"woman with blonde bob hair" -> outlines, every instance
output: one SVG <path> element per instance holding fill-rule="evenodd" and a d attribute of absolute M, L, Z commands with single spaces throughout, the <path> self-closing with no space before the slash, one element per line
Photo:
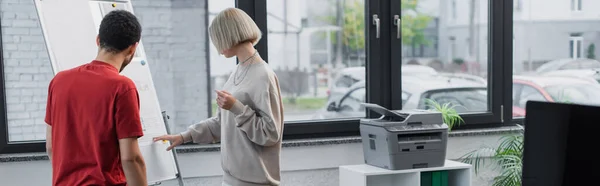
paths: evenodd
<path fill-rule="evenodd" d="M 283 110 L 278 79 L 273 70 L 263 61 L 254 47 L 261 37 L 261 32 L 252 19 L 242 10 L 235 8 L 228 8 L 219 13 L 212 22 L 209 28 L 209 34 L 213 44 L 221 54 L 228 58 L 236 56 L 239 62 L 235 70 L 229 77 L 222 90 L 216 90 L 218 107 L 217 114 L 213 117 L 190 126 L 187 131 L 180 134 L 155 137 L 154 141 L 169 140 L 172 144 L 167 150 L 186 142 L 202 143 L 221 142 L 221 156 L 224 173 L 223 180 L 223 185 L 239 186 L 280 185 L 280 154 L 283 129 Z"/>

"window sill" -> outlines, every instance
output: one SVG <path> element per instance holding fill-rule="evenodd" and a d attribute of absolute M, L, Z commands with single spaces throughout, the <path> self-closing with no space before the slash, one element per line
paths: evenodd
<path fill-rule="evenodd" d="M 315 146 L 331 145 L 344 144 L 361 143 L 361 139 L 360 136 L 353 136 L 351 137 L 319 138 L 314 139 L 294 140 L 284 140 L 282 146 L 285 148 Z M 523 130 L 517 126 L 506 126 L 504 127 L 488 128 L 480 129 L 458 130 L 450 132 L 449 137 L 483 136 L 514 133 Z M 28 153 L 6 154 L 0 155 L 0 163 L 5 162 L 16 162 L 31 161 L 48 160 L 46 153 Z M 216 144 L 212 144 L 208 145 L 186 145 L 176 148 L 178 154 L 186 153 L 209 152 L 215 152 L 220 151 L 220 145 Z"/>

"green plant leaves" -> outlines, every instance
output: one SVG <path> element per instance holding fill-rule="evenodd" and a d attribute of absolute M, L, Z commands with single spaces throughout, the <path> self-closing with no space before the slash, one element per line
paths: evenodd
<path fill-rule="evenodd" d="M 483 147 L 468 153 L 459 158 L 463 162 L 473 165 L 475 170 L 475 174 L 478 174 L 484 163 L 486 159 L 491 158 L 494 162 L 493 166 L 500 169 L 500 175 L 495 177 L 493 186 L 521 186 L 522 164 L 523 142 L 523 133 L 519 133 L 505 136 L 500 139 L 500 143 L 497 148 Z"/>
<path fill-rule="evenodd" d="M 448 126 L 449 130 L 450 130 L 455 126 L 457 126 L 464 122 L 464 121 L 460 115 L 454 108 L 458 106 L 451 103 L 447 103 L 441 104 L 436 102 L 436 101 L 429 99 L 425 99 L 425 103 L 427 106 L 432 108 L 431 110 L 437 111 L 441 113 L 442 113 L 443 120 Z"/>

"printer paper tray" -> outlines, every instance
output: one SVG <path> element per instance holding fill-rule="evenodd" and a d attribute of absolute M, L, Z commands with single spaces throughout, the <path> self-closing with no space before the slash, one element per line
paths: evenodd
<path fill-rule="evenodd" d="M 434 139 L 430 140 L 422 140 L 406 141 L 399 141 L 398 144 L 419 144 L 436 143 L 441 143 L 442 140 L 440 139 Z"/>

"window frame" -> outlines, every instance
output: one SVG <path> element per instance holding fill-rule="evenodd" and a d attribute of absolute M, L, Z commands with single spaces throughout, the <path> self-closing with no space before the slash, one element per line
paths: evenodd
<path fill-rule="evenodd" d="M 574 12 L 581 12 L 582 10 L 582 0 L 571 0 L 571 11 Z"/>
<path fill-rule="evenodd" d="M 348 118 L 346 119 L 312 120 L 300 121 L 286 121 L 284 125 L 285 127 L 283 139 L 297 139 L 317 137 L 331 137 L 340 136 L 359 135 L 358 127 L 359 125 L 359 118 Z M 260 29 L 263 33 L 263 37 L 256 47 L 261 53 L 266 62 L 268 60 L 268 54 L 265 52 L 268 51 L 267 40 L 268 36 L 267 21 L 267 0 L 235 0 L 236 7 L 246 11 L 255 21 Z M 374 35 L 375 27 L 371 25 L 372 18 L 365 15 L 365 34 L 368 39 L 365 40 L 365 46 L 367 58 L 365 67 L 368 74 L 377 74 L 385 69 L 381 63 L 372 64 L 370 61 L 383 61 L 377 57 L 381 55 L 374 55 L 379 52 L 378 42 L 374 41 Z M 367 89 L 366 96 L 367 102 L 382 104 L 385 101 L 379 100 L 379 95 L 383 95 L 386 89 L 385 87 L 371 89 L 367 83 Z M 379 12 L 381 0 L 376 0 L 370 1 L 366 0 L 364 6 L 366 15 Z M 366 76 L 366 81 L 385 81 L 385 75 Z M 368 116 L 366 117 L 374 117 L 374 115 Z"/>
<path fill-rule="evenodd" d="M 579 34 L 571 34 L 569 38 L 569 45 L 570 51 L 569 51 L 571 59 L 579 59 L 583 58 L 583 46 L 584 39 L 583 35 Z"/>
<path fill-rule="evenodd" d="M 401 15 L 400 0 L 364 0 L 365 20 L 366 86 L 366 101 L 392 109 L 402 109 L 402 96 L 392 96 L 402 94 L 401 76 L 401 63 L 393 62 L 402 60 L 401 52 L 391 52 L 395 51 L 402 51 L 401 39 L 396 39 L 396 28 L 393 24 L 393 15 Z M 512 65 L 513 1 L 497 0 L 489 0 L 488 34 L 490 38 L 488 45 L 488 83 L 490 87 L 488 91 L 490 112 L 477 114 L 466 114 L 462 116 L 466 123 L 457 128 L 457 130 L 473 128 L 496 127 L 512 124 Z M 289 139 L 347 136 L 359 136 L 359 118 L 353 118 L 339 119 L 308 121 L 293 121 L 285 122 L 284 140 Z M 0 154 L 10 153 L 45 152 L 45 141 L 17 142 L 8 142 L 8 135 L 4 72 L 4 64 L 3 52 L 0 52 L 0 89 L 0 101 L 3 105 L 0 109 L 0 116 L 3 120 L 0 124 Z M 267 0 L 235 0 L 235 6 L 243 10 L 251 16 L 263 33 L 262 39 L 256 46 L 265 60 L 268 61 Z M 380 20 L 380 38 L 375 37 L 376 28 L 373 24 L 373 14 L 377 14 Z M 370 111 L 366 112 L 368 119 L 380 116 Z M 0 51 L 2 51 L 2 40 L 0 36 Z"/>
<path fill-rule="evenodd" d="M 476 128 L 487 126 L 501 126 L 511 123 L 512 117 L 512 74 L 513 22 L 513 1 L 495 0 L 488 0 L 488 35 L 490 38 L 487 49 L 488 57 L 488 76 L 487 80 L 488 90 L 488 104 L 489 112 L 468 114 L 461 114 L 465 122 L 456 129 Z M 394 26 L 390 31 L 389 38 L 384 38 L 384 40 L 389 40 L 392 42 L 390 47 L 392 51 L 401 51 L 402 45 L 402 38 L 396 38 L 395 35 L 398 34 Z M 396 95 L 401 92 L 402 80 L 400 73 L 391 77 L 393 87 L 391 94 Z M 390 7 L 391 15 L 401 15 L 400 0 L 392 0 Z M 402 61 L 402 57 L 400 53 L 391 53 L 391 61 Z M 401 109 L 401 101 L 399 105 L 397 100 L 393 100 L 393 109 Z M 401 69 L 400 63 L 393 63 L 391 69 Z M 491 78 L 493 77 L 502 77 L 500 78 Z"/>
<path fill-rule="evenodd" d="M 29 152 L 45 152 L 45 141 L 35 140 L 36 141 L 18 142 L 9 142 L 8 127 L 7 111 L 6 98 L 5 75 L 3 44 L 2 45 L 3 41 L 1 35 L 2 31 L 2 27 L 0 27 L 0 83 L 0 88 L 3 90 L 0 90 L 0 119 L 3 121 L 0 121 L 0 154 L 18 153 Z M 0 23 L 1 25 L 1 18 Z"/>

